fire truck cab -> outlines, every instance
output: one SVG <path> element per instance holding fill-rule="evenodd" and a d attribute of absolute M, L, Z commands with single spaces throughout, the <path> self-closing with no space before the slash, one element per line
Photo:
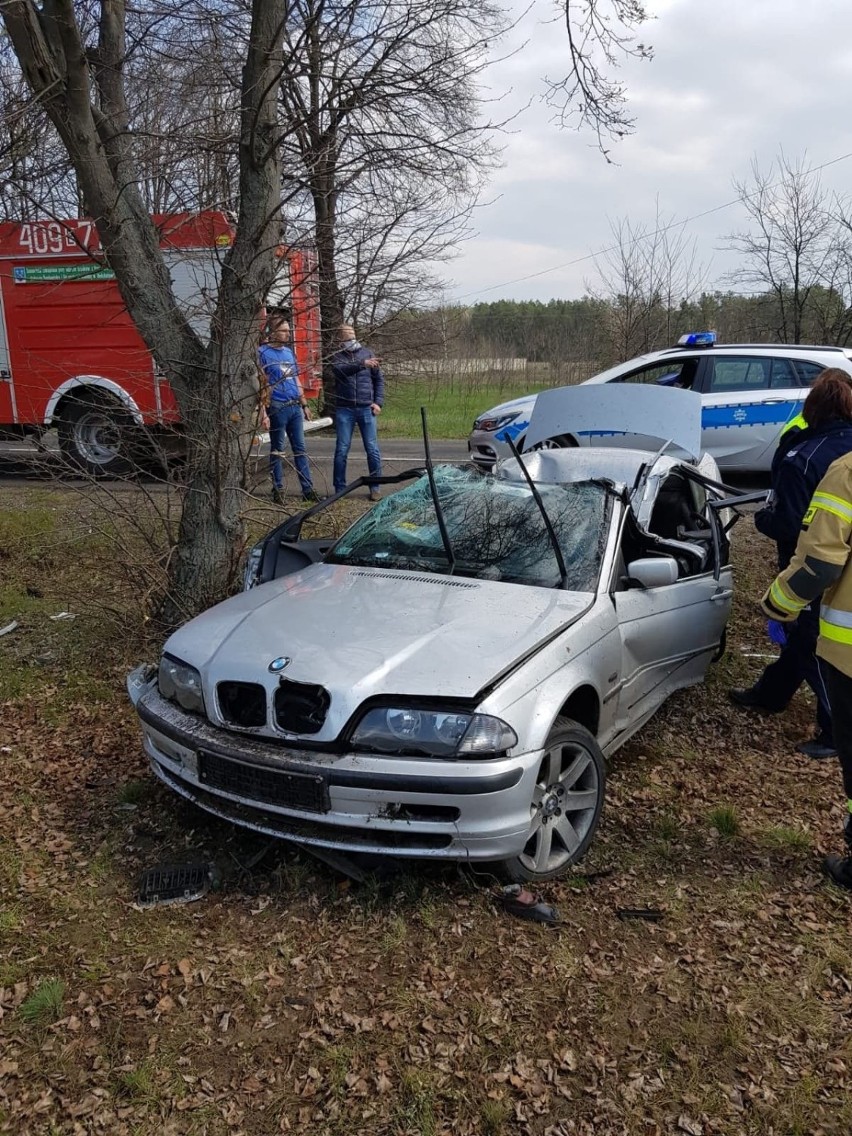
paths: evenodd
<path fill-rule="evenodd" d="M 20 437 L 56 427 L 65 459 L 93 475 L 115 474 L 126 470 L 128 454 L 146 446 L 173 448 L 180 438 L 180 417 L 174 394 L 143 341 L 124 306 L 115 278 L 103 257 L 95 223 L 80 219 L 0 224 L 0 434 Z M 154 216 L 176 296 L 192 326 L 206 339 L 216 298 L 221 260 L 234 236 L 223 212 Z M 315 254 L 309 248 L 279 248 L 281 266 L 268 300 L 290 317 L 295 351 L 306 395 L 316 397 L 321 387 L 320 336 Z"/>

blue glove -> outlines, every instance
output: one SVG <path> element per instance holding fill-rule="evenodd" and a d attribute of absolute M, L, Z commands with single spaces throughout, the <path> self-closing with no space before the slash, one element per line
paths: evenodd
<path fill-rule="evenodd" d="M 785 646 L 787 641 L 787 634 L 785 626 L 778 621 L 770 619 L 767 623 L 767 631 L 769 638 L 772 642 L 780 647 Z"/>

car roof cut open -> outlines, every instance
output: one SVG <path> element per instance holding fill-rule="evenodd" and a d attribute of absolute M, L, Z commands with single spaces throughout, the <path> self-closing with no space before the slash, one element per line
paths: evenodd
<path fill-rule="evenodd" d="M 526 450 L 544 441 L 563 434 L 590 435 L 594 445 L 606 445 L 606 435 L 635 435 L 671 443 L 694 458 L 700 457 L 702 400 L 699 394 L 685 390 L 617 383 L 619 384 L 553 388 L 538 394 L 525 440 Z"/>

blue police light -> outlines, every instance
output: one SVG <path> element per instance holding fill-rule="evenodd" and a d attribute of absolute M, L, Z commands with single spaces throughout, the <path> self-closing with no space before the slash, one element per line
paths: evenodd
<path fill-rule="evenodd" d="M 711 346 L 716 343 L 717 335 L 715 331 L 692 332 L 681 336 L 678 341 L 677 346 Z"/>

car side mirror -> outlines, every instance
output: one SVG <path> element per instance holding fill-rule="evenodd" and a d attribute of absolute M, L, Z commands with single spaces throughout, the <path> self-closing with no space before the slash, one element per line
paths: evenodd
<path fill-rule="evenodd" d="M 641 558 L 632 562 L 627 566 L 627 576 L 629 581 L 645 588 L 654 588 L 669 585 L 677 581 L 679 574 L 678 564 L 674 557 L 669 556 Z"/>

